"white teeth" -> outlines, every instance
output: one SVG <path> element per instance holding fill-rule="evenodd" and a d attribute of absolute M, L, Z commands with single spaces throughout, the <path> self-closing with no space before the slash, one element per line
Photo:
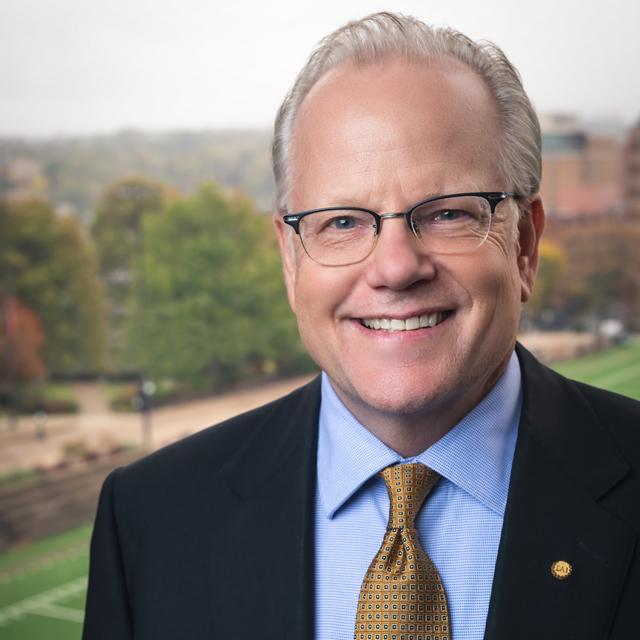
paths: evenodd
<path fill-rule="evenodd" d="M 420 317 L 421 327 L 432 327 L 439 323 L 442 318 L 442 314 L 435 313 L 431 314 L 427 314 Z"/>
<path fill-rule="evenodd" d="M 420 326 L 420 321 L 419 317 L 412 317 L 405 320 L 405 330 L 414 330 L 419 328 Z"/>
<path fill-rule="evenodd" d="M 429 314 L 424 314 L 420 316 L 416 316 L 403 320 L 399 319 L 379 318 L 364 319 L 360 322 L 368 328 L 376 330 L 403 331 L 411 331 L 420 328 L 426 328 L 435 326 L 444 320 L 445 315 L 441 311 Z"/>

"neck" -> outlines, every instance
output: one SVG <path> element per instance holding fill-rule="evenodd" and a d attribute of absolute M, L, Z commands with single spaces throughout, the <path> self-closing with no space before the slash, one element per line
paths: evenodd
<path fill-rule="evenodd" d="M 332 387 L 343 403 L 360 423 L 382 442 L 405 458 L 418 455 L 430 447 L 445 435 L 482 401 L 504 373 L 509 361 L 508 357 L 503 364 L 491 375 L 463 393 L 454 391 L 422 407 L 418 410 L 405 413 L 387 412 L 371 406 L 345 393 L 332 382 Z"/>

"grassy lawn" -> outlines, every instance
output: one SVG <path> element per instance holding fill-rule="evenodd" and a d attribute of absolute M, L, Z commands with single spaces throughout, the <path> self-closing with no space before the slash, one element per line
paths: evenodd
<path fill-rule="evenodd" d="M 552 363 L 552 368 L 564 375 L 571 378 L 640 400 L 640 340 L 636 339 L 623 345 L 568 361 Z"/>
<path fill-rule="evenodd" d="M 88 548 L 91 526 L 84 526 L 29 546 L 0 555 L 0 637 L 4 640 L 79 640 L 81 636 L 84 604 L 86 595 L 86 579 L 88 567 Z"/>
<path fill-rule="evenodd" d="M 75 396 L 71 384 L 67 383 L 47 383 L 44 387 L 43 394 L 46 399 L 74 402 L 75 400 Z"/>
<path fill-rule="evenodd" d="M 110 381 L 105 386 L 106 396 L 112 409 L 116 411 L 129 412 L 134 410 L 132 402 L 137 393 L 137 385 L 133 382 L 114 382 Z"/>
<path fill-rule="evenodd" d="M 39 410 L 43 410 L 48 413 L 73 413 L 78 411 L 77 401 L 71 384 L 64 382 L 48 382 L 43 385 L 26 384 L 16 389 L 13 404 L 14 410 L 21 414 L 29 415 Z"/>

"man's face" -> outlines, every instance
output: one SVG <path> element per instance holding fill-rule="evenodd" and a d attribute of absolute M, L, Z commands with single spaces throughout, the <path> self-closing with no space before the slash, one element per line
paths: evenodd
<path fill-rule="evenodd" d="M 276 218 L 290 303 L 296 315 L 302 340 L 319 367 L 326 371 L 342 400 L 364 424 L 398 419 L 450 427 L 477 403 L 503 372 L 515 342 L 521 301 L 529 297 L 537 261 L 535 225 L 525 222 L 517 239 L 517 206 L 511 198 L 498 206 L 489 237 L 477 251 L 462 255 L 431 255 L 419 244 L 402 218 L 384 220 L 375 250 L 361 263 L 335 267 L 320 266 L 307 256 L 290 228 Z M 333 69 L 316 84 L 303 102 L 293 130 L 291 211 L 342 205 L 359 206 L 383 213 L 401 211 L 432 195 L 471 191 L 508 191 L 496 167 L 500 133 L 498 116 L 487 88 L 473 72 L 453 61 L 442 61 L 428 66 L 392 60 L 360 68 L 348 63 Z M 436 313 L 440 323 L 430 328 L 402 331 L 375 330 L 362 325 L 362 319 L 407 319 Z M 543 214 L 535 202 L 536 220 Z"/>

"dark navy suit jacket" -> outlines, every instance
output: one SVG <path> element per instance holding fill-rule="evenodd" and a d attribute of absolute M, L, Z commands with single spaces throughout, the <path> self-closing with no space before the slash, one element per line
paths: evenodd
<path fill-rule="evenodd" d="M 313 639 L 314 599 L 313 589 L 315 460 L 320 387 L 317 379 L 291 395 L 192 436 L 110 475 L 103 486 L 91 548 L 91 563 L 84 640 L 309 640 Z M 485 635 L 486 640 L 631 640 L 640 637 L 640 550 L 636 547 L 640 528 L 640 403 L 568 380 L 540 365 L 526 350 L 518 346 L 523 378 L 523 408 Z M 574 571 L 562 581 L 552 576 L 551 564 L 560 559 L 569 562 Z"/>

